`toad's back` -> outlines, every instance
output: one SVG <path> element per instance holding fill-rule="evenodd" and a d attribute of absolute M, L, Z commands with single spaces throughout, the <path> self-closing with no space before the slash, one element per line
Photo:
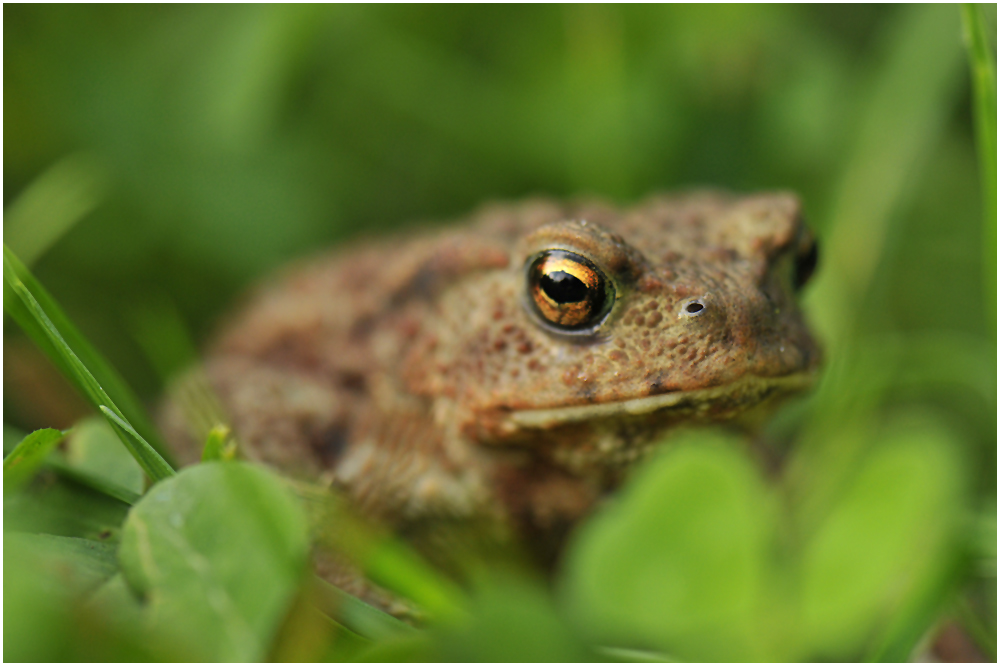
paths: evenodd
<path fill-rule="evenodd" d="M 207 351 L 206 374 L 248 454 L 295 474 L 322 478 L 344 488 L 365 511 L 397 524 L 434 516 L 483 517 L 545 531 L 547 525 L 572 523 L 664 429 L 687 421 L 727 419 L 809 385 L 820 359 L 793 298 L 815 263 L 815 245 L 800 223 L 796 199 L 784 194 L 737 197 L 713 192 L 655 198 L 624 212 L 601 203 L 539 200 L 483 208 L 462 226 L 352 247 L 292 268 L 255 292 Z M 166 420 L 175 442 L 193 459 L 193 439 L 181 433 L 179 408 L 168 404 Z"/>

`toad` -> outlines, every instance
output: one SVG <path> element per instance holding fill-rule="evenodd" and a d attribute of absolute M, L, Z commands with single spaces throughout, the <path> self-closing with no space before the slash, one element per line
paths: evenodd
<path fill-rule="evenodd" d="M 738 196 L 716 191 L 655 196 L 625 211 L 598 201 L 562 202 L 544 199 L 484 206 L 462 225 L 350 246 L 293 266 L 259 288 L 227 323 L 207 352 L 204 369 L 248 456 L 292 474 L 322 480 L 342 489 L 363 513 L 402 530 L 435 521 L 489 520 L 525 538 L 541 551 L 556 553 L 565 535 L 669 429 L 685 424 L 751 420 L 813 383 L 821 356 L 796 304 L 796 296 L 816 266 L 816 243 L 801 221 L 797 198 L 781 193 Z M 169 426 L 172 441 L 189 460 L 197 458 L 196 440 Z M 168 406 L 168 425 L 177 423 L 177 406 Z"/>

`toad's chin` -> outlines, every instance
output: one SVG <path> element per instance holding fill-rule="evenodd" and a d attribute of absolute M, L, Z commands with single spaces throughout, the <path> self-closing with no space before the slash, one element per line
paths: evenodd
<path fill-rule="evenodd" d="M 816 372 L 808 371 L 777 377 L 745 376 L 730 384 L 703 389 L 672 392 L 600 404 L 567 406 L 513 411 L 507 417 L 510 424 L 522 430 L 550 429 L 562 425 L 602 419 L 614 420 L 640 417 L 682 415 L 709 420 L 726 419 L 765 403 L 772 403 L 775 399 L 802 392 L 812 387 L 816 380 Z"/>

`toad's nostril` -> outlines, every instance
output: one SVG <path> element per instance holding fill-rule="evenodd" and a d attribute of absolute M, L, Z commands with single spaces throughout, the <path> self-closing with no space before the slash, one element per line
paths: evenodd
<path fill-rule="evenodd" d="M 693 317 L 700 316 L 707 309 L 703 299 L 699 298 L 691 301 L 684 305 L 681 311 L 681 317 Z"/>

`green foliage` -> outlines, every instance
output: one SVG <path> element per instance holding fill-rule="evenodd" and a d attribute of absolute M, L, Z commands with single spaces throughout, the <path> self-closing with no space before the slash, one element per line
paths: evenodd
<path fill-rule="evenodd" d="M 137 497 L 143 493 L 145 484 L 142 469 L 128 451 L 122 447 L 120 441 L 105 420 L 93 417 L 84 420 L 75 426 L 72 435 L 69 439 L 66 452 L 66 462 L 72 469 L 108 485 L 122 488 Z"/>
<path fill-rule="evenodd" d="M 13 661 L 360 660 L 909 660 L 942 620 L 957 620 L 988 659 L 996 650 L 996 348 L 995 323 L 996 215 L 995 8 L 768 6 L 329 7 L 256 5 L 217 7 L 5 6 L 5 240 L 57 296 L 64 309 L 5 245 L 4 311 L 102 416 L 64 416 L 58 385 L 33 386 L 5 373 L 4 553 L 5 657 Z M 160 437 L 142 408 L 195 356 L 190 337 L 202 339 L 237 291 L 274 264 L 356 234 L 387 230 L 407 220 L 458 216 L 487 198 L 593 193 L 627 204 L 650 191 L 688 185 L 797 190 L 821 242 L 821 269 L 802 299 L 828 357 L 817 393 L 779 413 L 755 445 L 780 450 L 785 466 L 765 476 L 742 435 L 693 431 L 673 436 L 574 536 L 550 588 L 512 561 L 501 567 L 473 563 L 460 585 L 394 536 L 362 521 L 330 490 L 285 479 L 242 461 L 204 378 L 191 375 L 185 402 L 206 434 L 203 462 L 174 475 Z M 350 563 L 400 601 L 417 626 L 408 625 L 311 575 L 309 546 Z M 964 24 L 972 81 L 966 88 L 959 23 Z M 96 349 L 101 348 L 138 390 L 134 392 Z M 5 323 L 5 354 L 18 333 Z"/>
<path fill-rule="evenodd" d="M 4 606 L 18 611 L 4 614 L 4 653 L 6 659 L 25 661 L 120 661 L 183 660 L 189 653 L 179 644 L 168 642 L 140 631 L 139 627 L 121 617 L 115 618 L 95 607 L 86 592 L 98 580 L 106 575 L 113 559 L 106 550 L 89 540 L 84 544 L 56 537 L 42 538 L 7 534 L 4 540 Z"/>
<path fill-rule="evenodd" d="M 4 498 L 4 530 L 11 531 L 85 538 L 101 542 L 117 542 L 121 527 L 130 505 L 120 499 L 77 483 L 71 479 L 44 473 L 23 491 Z"/>
<path fill-rule="evenodd" d="M 63 438 L 63 433 L 54 429 L 42 429 L 34 432 L 24 438 L 4 460 L 3 467 L 4 494 L 11 493 L 32 478 L 50 452 Z"/>
<path fill-rule="evenodd" d="M 8 537 L 16 546 L 30 557 L 43 560 L 47 558 L 57 561 L 67 570 L 75 585 L 84 590 L 96 588 L 117 573 L 118 567 L 114 544 L 78 537 L 69 537 L 46 534 L 31 534 L 14 532 Z"/>
<path fill-rule="evenodd" d="M 86 155 L 71 155 L 54 165 L 37 179 L 5 211 L 5 241 L 29 266 L 68 230 L 98 206 L 106 194 L 107 177 L 100 165 Z"/>
<path fill-rule="evenodd" d="M 810 649 L 806 653 L 833 659 L 848 659 L 860 652 L 855 646 L 866 645 L 866 654 L 890 661 L 905 660 L 933 618 L 921 605 L 936 608 L 943 602 L 944 591 L 956 583 L 956 561 L 963 547 L 961 530 L 966 506 L 962 488 L 963 471 L 956 457 L 953 434 L 934 423 L 894 424 L 883 431 L 880 438 L 868 444 L 868 452 L 845 484 L 826 518 L 813 529 L 801 553 L 801 610 L 803 637 Z"/>
<path fill-rule="evenodd" d="M 589 523 L 570 552 L 564 588 L 566 606 L 581 617 L 579 621 L 608 645 L 656 649 L 683 661 L 778 660 L 791 655 L 771 649 L 760 624 L 765 615 L 764 592 L 775 587 L 768 557 L 775 545 L 775 505 L 749 461 L 734 449 L 722 447 L 726 439 L 698 436 L 647 466 L 615 503 Z"/>
<path fill-rule="evenodd" d="M 139 498 L 144 482 L 142 471 L 128 452 L 121 447 L 119 441 L 101 419 L 87 419 L 75 427 L 65 448 L 70 460 L 58 450 L 52 452 L 50 447 L 60 443 L 64 432 L 42 449 L 34 451 L 31 456 L 30 469 L 13 469 L 11 482 L 5 482 L 5 489 L 10 492 L 15 490 L 42 466 L 78 483 L 130 505 Z M 17 442 L 26 439 L 18 430 L 4 426 L 5 450 L 13 454 Z M 12 455 L 7 455 L 11 465 L 17 465 L 17 459 Z M 47 432 L 41 439 L 47 439 L 53 435 Z M 126 481 L 126 486 L 119 485 L 118 480 Z"/>
<path fill-rule="evenodd" d="M 304 575 L 308 551 L 305 517 L 300 506 L 278 480 L 261 469 L 241 463 L 208 463 L 191 468 L 156 486 L 132 509 L 124 526 L 118 556 L 126 581 L 147 603 L 154 627 L 181 637 L 208 661 L 258 661 L 266 657 L 275 631 Z"/>
<path fill-rule="evenodd" d="M 428 565 L 411 547 L 367 523 L 346 506 L 344 500 L 324 489 L 298 484 L 296 489 L 309 506 L 313 528 L 318 541 L 333 552 L 345 555 L 356 564 L 368 579 L 417 603 L 422 611 L 435 619 L 453 619 L 462 615 L 462 593 L 454 583 Z"/>
<path fill-rule="evenodd" d="M 450 662 L 578 662 L 595 660 L 595 655 L 556 610 L 544 586 L 524 576 L 513 576 L 499 572 L 479 584 L 469 601 L 469 611 L 465 618 L 439 628 L 432 660 Z"/>
<path fill-rule="evenodd" d="M 217 425 L 210 430 L 203 449 L 202 458 L 202 462 L 219 461 L 229 461 L 235 458 L 237 451 L 237 446 L 234 440 L 230 436 L 230 427 L 223 425 Z"/>
<path fill-rule="evenodd" d="M 986 322 L 996 327 L 996 299 L 997 189 L 997 101 L 995 55 L 991 54 L 986 32 L 986 24 L 981 7 L 968 3 L 962 6 L 963 26 L 972 77 L 973 111 L 981 184 L 983 227 L 984 302 L 986 314 L 992 313 L 992 321 Z"/>
<path fill-rule="evenodd" d="M 32 338 L 93 405 L 105 414 L 125 445 L 150 477 L 157 481 L 174 473 L 169 464 L 132 427 L 95 377 L 62 335 L 63 331 L 102 377 L 104 382 L 114 387 L 139 423 L 145 423 L 145 418 L 132 393 L 94 349 L 75 329 L 59 307 L 12 252 L 4 245 L 4 308 Z"/>
<path fill-rule="evenodd" d="M 942 589 L 954 584 L 962 518 L 961 475 L 948 432 L 889 428 L 884 441 L 872 443 L 868 454 L 838 496 L 828 516 L 818 524 L 784 525 L 782 518 L 792 514 L 738 450 L 738 439 L 688 434 L 642 471 L 617 502 L 588 523 L 571 552 L 564 583 L 565 602 L 589 634 L 601 635 L 608 644 L 652 648 L 682 660 L 767 661 L 852 658 L 890 643 L 897 649 L 888 660 L 904 659 L 932 618 L 914 606 L 941 603 Z M 906 617 L 908 644 L 896 645 L 898 629 L 885 619 Z"/>
<path fill-rule="evenodd" d="M 169 465 L 134 429 L 131 425 L 106 405 L 100 404 L 98 408 L 119 438 L 147 474 L 155 481 L 160 481 L 173 475 L 174 471 Z"/>
<path fill-rule="evenodd" d="M 352 630 L 358 635 L 377 640 L 384 640 L 404 634 L 413 633 L 413 628 L 392 616 L 376 609 L 321 579 L 315 581 L 320 599 L 319 604 L 329 616 L 338 618 L 346 628 Z"/>

